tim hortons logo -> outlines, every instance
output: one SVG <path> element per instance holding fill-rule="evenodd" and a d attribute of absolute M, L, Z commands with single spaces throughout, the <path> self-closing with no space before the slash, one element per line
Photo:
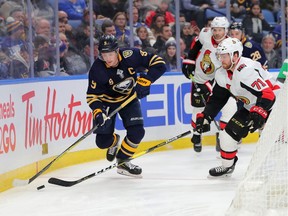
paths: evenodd
<path fill-rule="evenodd" d="M 81 101 L 76 101 L 73 94 L 71 96 L 70 101 L 67 105 L 63 105 L 63 110 L 56 110 L 56 104 L 58 104 L 57 97 L 57 91 L 49 89 L 48 87 L 45 108 L 45 114 L 43 118 L 39 118 L 35 117 L 34 110 L 41 108 L 35 99 L 35 91 L 28 92 L 22 96 L 22 102 L 26 105 L 25 116 L 25 137 L 24 142 L 25 148 L 32 147 L 35 145 L 49 142 L 67 138 L 72 137 L 77 137 L 81 134 L 84 134 L 91 129 L 92 123 L 92 112 L 81 112 L 78 107 L 82 106 Z"/>

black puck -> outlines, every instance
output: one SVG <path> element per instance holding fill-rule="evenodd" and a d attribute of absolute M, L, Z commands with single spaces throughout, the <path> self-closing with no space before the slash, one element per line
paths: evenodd
<path fill-rule="evenodd" d="M 45 185 L 40 185 L 42 186 L 37 187 L 37 190 L 41 190 L 41 189 L 45 188 Z"/>

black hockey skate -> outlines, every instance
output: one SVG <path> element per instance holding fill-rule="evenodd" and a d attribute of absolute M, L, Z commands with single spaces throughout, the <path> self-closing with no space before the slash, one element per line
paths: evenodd
<path fill-rule="evenodd" d="M 117 167 L 117 173 L 121 174 L 122 175 L 130 176 L 134 177 L 141 178 L 142 169 L 138 166 L 133 164 L 129 161 L 124 161 L 120 159 L 117 159 L 117 161 L 119 165 Z"/>
<path fill-rule="evenodd" d="M 191 141 L 193 144 L 194 151 L 198 153 L 202 151 L 201 135 L 195 135 L 195 133 L 191 139 Z"/>
<path fill-rule="evenodd" d="M 106 153 L 106 159 L 111 162 L 115 159 L 117 152 L 119 143 L 120 137 L 117 133 L 116 136 L 116 140 L 114 145 L 109 148 L 108 149 Z"/>
<path fill-rule="evenodd" d="M 210 177 L 230 177 L 232 174 L 235 168 L 236 162 L 238 161 L 238 157 L 236 156 L 234 160 L 234 162 L 232 166 L 230 167 L 219 166 L 211 169 L 209 171 Z"/>

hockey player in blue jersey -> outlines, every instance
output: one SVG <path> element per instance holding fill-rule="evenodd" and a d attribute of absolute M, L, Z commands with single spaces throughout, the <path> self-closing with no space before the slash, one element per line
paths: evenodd
<path fill-rule="evenodd" d="M 117 39 L 111 35 L 104 35 L 100 38 L 99 45 L 99 50 L 100 56 L 95 61 L 89 71 L 89 82 L 87 92 L 87 102 L 93 113 L 94 118 L 93 123 L 100 126 L 96 131 L 96 145 L 101 149 L 107 149 L 106 157 L 108 161 L 112 161 L 117 157 L 117 162 L 123 164 L 118 166 L 117 173 L 130 176 L 141 176 L 142 170 L 139 166 L 133 164 L 126 160 L 134 154 L 145 133 L 142 114 L 139 99 L 147 96 L 150 92 L 150 85 L 154 82 L 165 72 L 166 68 L 165 63 L 161 57 L 135 48 L 127 48 L 119 49 Z M 136 91 L 138 98 L 135 99 L 119 111 L 119 113 L 126 131 L 126 135 L 119 148 L 120 135 L 114 133 L 115 125 L 115 114 L 111 119 L 107 119 L 108 114 L 114 110 L 127 99 L 133 95 Z M 147 71 L 138 76 L 137 71 Z"/>
<path fill-rule="evenodd" d="M 245 57 L 252 59 L 252 60 L 260 62 L 262 66 L 266 66 L 267 62 L 267 60 L 264 52 L 261 46 L 256 42 L 250 39 L 249 39 L 245 36 L 245 32 L 241 22 L 234 22 L 230 25 L 229 30 L 229 36 L 233 38 L 236 38 L 242 42 L 243 46 L 243 52 L 242 56 Z"/>

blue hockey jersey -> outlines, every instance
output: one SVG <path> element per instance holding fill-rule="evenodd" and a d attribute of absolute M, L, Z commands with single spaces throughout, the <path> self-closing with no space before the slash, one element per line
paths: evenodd
<path fill-rule="evenodd" d="M 125 48 L 119 49 L 118 60 L 119 58 L 119 63 L 117 67 L 109 67 L 105 62 L 100 59 L 96 59 L 89 71 L 89 83 L 87 91 L 87 102 L 90 108 L 94 110 L 98 108 L 102 109 L 103 103 L 107 106 L 113 105 L 117 106 L 124 101 L 129 97 L 135 93 L 134 87 L 136 83 L 137 75 L 137 71 L 145 72 L 145 78 L 151 81 L 152 83 L 158 79 L 166 70 L 165 62 L 162 58 L 157 55 L 148 53 L 139 49 L 133 48 Z"/>
<path fill-rule="evenodd" d="M 264 52 L 261 46 L 257 43 L 256 42 L 245 37 L 242 41 L 243 45 L 243 52 L 242 56 L 245 57 L 249 58 L 255 61 L 257 61 L 261 63 L 261 65 L 263 65 L 265 64 L 267 60 Z"/>

